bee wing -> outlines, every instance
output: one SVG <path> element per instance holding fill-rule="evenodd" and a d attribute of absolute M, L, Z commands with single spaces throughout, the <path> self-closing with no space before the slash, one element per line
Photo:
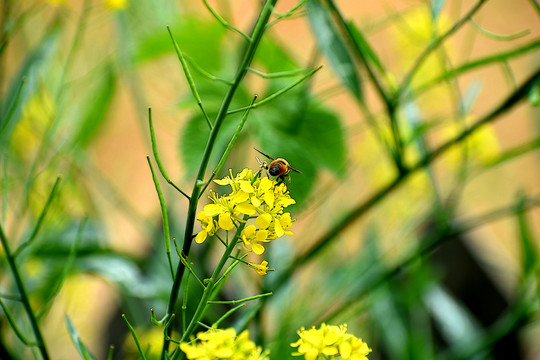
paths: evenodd
<path fill-rule="evenodd" d="M 290 166 L 289 165 L 289 170 L 297 173 L 303 174 L 302 171 L 301 171 Z"/>
<path fill-rule="evenodd" d="M 255 150 L 269 159 L 273 161 L 274 159 L 275 161 L 275 159 L 266 154 L 259 150 L 255 148 L 254 148 Z"/>

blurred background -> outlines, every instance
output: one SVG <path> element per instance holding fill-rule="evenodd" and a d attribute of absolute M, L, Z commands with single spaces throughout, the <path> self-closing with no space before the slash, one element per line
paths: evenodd
<path fill-rule="evenodd" d="M 304 173 L 291 175 L 290 192 L 295 200 L 293 235 L 272 243 L 267 259 L 276 270 L 262 279 L 247 268 L 236 271 L 224 289 L 223 299 L 242 298 L 267 290 L 275 293 L 258 308 L 252 304 L 228 325 L 247 326 L 259 344 L 271 350 L 271 359 L 287 358 L 297 329 L 325 323 L 348 323 L 350 331 L 367 342 L 373 350 L 370 359 L 431 359 L 435 358 L 540 359 L 538 267 L 540 224 L 539 89 L 418 171 L 398 173 L 390 119 L 400 124 L 403 168 L 409 167 L 499 106 L 539 69 L 540 8 L 536 0 L 489 0 L 425 59 L 406 87 L 400 87 L 424 50 L 478 4 L 469 0 L 310 1 L 287 15 L 299 2 L 279 0 L 273 18 L 249 72 L 234 99 L 231 110 L 247 106 L 256 93 L 263 99 L 303 79 L 305 70 L 284 78 L 260 75 L 324 66 L 291 90 L 251 112 L 242 133 L 220 175 L 257 167 L 255 147 L 274 157 L 283 157 Z M 47 346 L 54 359 L 71 359 L 78 356 L 65 323 L 66 314 L 96 358 L 105 358 L 111 344 L 118 358 L 136 358 L 136 348 L 120 315 L 126 313 L 151 357 L 160 352 L 163 330 L 150 324 L 150 307 L 163 315 L 171 285 L 164 247 L 159 203 L 146 157 L 153 159 L 148 122 L 150 106 L 161 161 L 174 182 L 189 194 L 209 131 L 189 88 L 168 33 L 167 25 L 184 52 L 206 111 L 214 117 L 244 50 L 245 40 L 219 23 L 202 1 L 56 0 L 1 1 L 0 81 L 2 98 L 0 133 L 0 221 L 13 249 L 31 237 L 33 242 L 17 256 L 34 308 L 38 309 Z M 208 2 L 228 22 L 248 34 L 261 7 L 260 0 L 220 0 Z M 392 115 L 331 7 L 332 3 L 354 30 L 380 85 L 390 93 L 403 89 L 397 109 Z M 166 201 L 172 235 L 181 241 L 188 201 L 160 178 Z M 0 275 L 1 295 L 24 332 L 31 329 L 17 300 L 4 256 Z M 197 272 L 210 275 L 220 248 L 209 242 L 192 247 Z M 2 353 L 32 357 L 0 313 Z M 226 120 L 208 169 L 210 175 L 243 113 L 237 111 Z M 222 316 L 226 306 L 210 311 L 208 323 Z"/>

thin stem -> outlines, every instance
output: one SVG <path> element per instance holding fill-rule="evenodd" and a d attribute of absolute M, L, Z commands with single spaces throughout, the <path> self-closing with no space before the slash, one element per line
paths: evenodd
<path fill-rule="evenodd" d="M 282 89 L 277 91 L 269 96 L 254 104 L 235 109 L 229 110 L 227 114 L 231 114 L 247 110 L 249 108 L 255 108 L 263 105 L 268 102 L 273 100 L 279 96 L 282 95 L 293 88 L 302 83 L 309 78 L 316 72 L 322 68 L 322 66 L 320 66 L 314 69 L 313 69 L 301 78 L 295 82 L 288 86 Z"/>
<path fill-rule="evenodd" d="M 233 313 L 246 305 L 247 304 L 243 303 L 233 308 L 228 311 L 215 322 L 214 321 L 213 327 L 217 328 L 221 322 L 222 322 Z"/>
<path fill-rule="evenodd" d="M 236 232 L 234 239 L 226 249 L 214 271 L 205 289 L 194 314 L 186 330 L 182 336 L 181 341 L 186 341 L 193 332 L 198 322 L 203 316 L 208 304 L 211 297 L 214 292 L 214 288 L 217 284 L 218 277 L 226 263 L 231 253 L 236 246 L 238 240 L 243 229 L 245 224 L 241 223 Z"/>
<path fill-rule="evenodd" d="M 44 219 L 55 196 L 61 179 L 62 178 L 58 177 L 55 182 L 52 189 L 42 210 L 34 227 L 30 237 L 17 248 L 13 256 L 16 257 L 29 245 L 33 242 L 42 226 Z"/>
<path fill-rule="evenodd" d="M 5 255 L 12 273 L 24 308 L 30 321 L 33 332 L 36 340 L 36 344 L 43 359 L 46 360 L 50 359 L 36 316 L 31 306 L 27 291 L 21 277 L 14 257 L 11 251 L 8 240 L 4 232 L 2 225 L 0 223 L 0 239 L 4 249 Z"/>
<path fill-rule="evenodd" d="M 208 4 L 207 0 L 203 0 L 203 3 L 216 19 L 225 27 L 241 35 L 249 42 L 253 41 L 252 40 L 249 36 L 228 22 L 222 17 Z"/>
<path fill-rule="evenodd" d="M 232 82 L 228 80 L 215 76 L 210 73 L 197 64 L 197 62 L 188 56 L 189 55 L 184 54 L 184 57 L 186 61 L 190 63 L 190 64 L 193 68 L 195 70 L 200 74 L 205 77 L 212 81 L 216 81 L 221 82 L 227 85 L 232 85 Z"/>
<path fill-rule="evenodd" d="M 180 62 L 189 86 L 195 99 L 205 118 L 210 129 L 212 129 L 212 125 L 210 120 L 202 104 L 202 101 L 197 90 L 187 63 L 180 48 L 178 44 L 174 38 L 170 29 L 167 25 L 167 29 L 176 51 L 178 58 Z"/>
<path fill-rule="evenodd" d="M 149 126 L 151 138 L 152 148 L 153 154 L 159 170 L 164 179 L 172 186 L 189 200 L 189 196 L 176 185 L 171 181 L 164 168 L 160 159 L 157 147 L 157 143 L 152 119 L 151 108 L 148 108 L 148 114 Z"/>
<path fill-rule="evenodd" d="M 268 79 L 283 78 L 288 77 L 292 77 L 300 74 L 304 74 L 313 70 L 312 68 L 306 68 L 293 70 L 289 71 L 285 71 L 270 73 L 266 73 L 262 72 L 250 67 L 248 70 L 253 73 L 263 78 Z"/>
<path fill-rule="evenodd" d="M 36 344 L 34 343 L 29 342 L 24 335 L 20 330 L 17 325 L 9 310 L 4 302 L 0 296 L 0 307 L 2 307 L 3 311 L 8 322 L 18 338 L 26 345 L 29 346 L 36 346 Z"/>
<path fill-rule="evenodd" d="M 160 187 L 159 182 L 155 173 L 149 157 L 147 155 L 147 161 L 150 168 L 157 195 L 159 200 L 162 217 L 164 241 L 166 248 L 166 254 L 168 259 L 171 276 L 174 282 L 174 272 L 171 255 L 170 232 L 168 217 L 167 211 L 164 198 Z"/>
<path fill-rule="evenodd" d="M 220 161 L 213 172 L 211 176 L 201 191 L 199 198 L 203 194 L 213 179 L 219 172 L 224 164 L 237 140 L 244 125 L 247 119 L 249 113 L 254 103 L 258 97 L 258 95 L 255 95 L 250 105 L 246 110 L 233 136 L 229 142 L 227 147 Z"/>
<path fill-rule="evenodd" d="M 241 299 L 235 300 L 220 300 L 208 301 L 208 304 L 233 304 L 233 305 L 249 301 L 260 299 L 260 298 L 269 296 L 274 294 L 272 292 L 268 292 L 268 293 L 261 294 Z"/>
<path fill-rule="evenodd" d="M 140 356 L 143 360 L 147 360 L 146 359 L 145 355 L 141 347 L 140 343 L 136 334 L 135 330 L 129 322 L 125 314 L 122 314 L 122 317 L 126 323 L 129 329 L 136 344 Z"/>
<path fill-rule="evenodd" d="M 189 254 L 192 242 L 194 225 L 199 195 L 204 182 L 204 177 L 208 164 L 217 136 L 227 114 L 231 102 L 252 61 L 256 50 L 262 38 L 266 24 L 271 14 L 272 9 L 278 0 L 268 0 L 265 4 L 254 26 L 251 37 L 252 41 L 248 45 L 246 49 L 242 60 L 239 66 L 232 85 L 226 94 L 216 117 L 215 125 L 211 130 L 203 155 L 190 199 L 188 208 L 182 252 L 185 256 Z M 167 314 L 171 317 L 175 308 L 185 268 L 184 264 L 180 263 L 177 268 L 174 282 L 171 291 L 167 308 Z M 164 360 L 169 347 L 169 339 L 164 339 L 161 357 Z M 170 336 L 170 327 L 166 333 Z"/>

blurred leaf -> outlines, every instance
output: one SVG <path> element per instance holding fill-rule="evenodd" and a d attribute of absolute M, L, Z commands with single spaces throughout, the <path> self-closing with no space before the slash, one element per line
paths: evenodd
<path fill-rule="evenodd" d="M 114 95 L 116 86 L 116 75 L 111 65 L 107 65 L 100 73 L 100 76 L 96 83 L 85 98 L 84 104 L 80 114 L 79 127 L 76 133 L 73 137 L 73 142 L 82 148 L 86 147 L 97 133 L 100 127 L 103 123 L 105 119 Z"/>
<path fill-rule="evenodd" d="M 290 181 L 286 182 L 291 195 L 296 200 L 296 204 L 290 210 L 294 212 L 297 211 L 303 206 L 314 185 L 318 169 L 316 167 L 313 160 L 305 148 L 303 148 L 298 138 L 267 122 L 261 122 L 257 130 L 258 142 L 257 148 L 269 155 L 275 158 L 280 157 L 284 158 L 294 167 L 301 171 L 302 174 L 294 173 L 290 174 Z M 254 150 L 253 156 L 259 156 Z"/>
<path fill-rule="evenodd" d="M 539 261 L 539 253 L 535 246 L 535 242 L 533 236 L 532 237 L 533 232 L 529 223 L 526 217 L 526 212 L 522 210 L 517 212 L 517 217 L 519 229 L 521 252 L 522 276 L 525 277 L 533 272 L 538 265 Z M 517 204 L 518 209 L 524 206 L 526 199 L 523 195 L 520 195 Z"/>
<path fill-rule="evenodd" d="M 309 94 L 305 90 L 297 89 L 290 96 L 279 98 L 261 109 L 253 119 L 252 126 L 256 126 L 256 134 L 260 150 L 275 158 L 280 157 L 287 159 L 291 165 L 304 173 L 300 174 L 292 173 L 289 188 L 293 197 L 299 205 L 305 203 L 304 201 L 309 195 L 317 178 L 317 172 L 325 168 L 331 171 L 339 177 L 343 176 L 346 168 L 346 154 L 343 130 L 338 116 L 328 109 L 308 98 Z"/>
<path fill-rule="evenodd" d="M 479 336 L 483 332 L 476 320 L 468 310 L 454 299 L 450 293 L 440 286 L 433 286 L 425 293 L 424 300 L 434 319 L 441 334 L 449 344 L 455 344 L 469 338 Z"/>
<path fill-rule="evenodd" d="M 194 177 L 198 169 L 210 134 L 210 130 L 202 114 L 196 114 L 189 119 L 183 130 L 181 137 L 180 149 L 185 168 L 185 173 L 187 178 Z M 232 117 L 225 121 L 217 137 L 214 149 L 210 159 L 210 164 L 215 164 L 219 163 L 222 153 L 221 149 L 224 151 L 230 139 L 234 133 L 235 126 Z M 213 165 L 209 166 L 213 169 Z"/>
<path fill-rule="evenodd" d="M 210 130 L 203 115 L 198 110 L 187 122 L 182 131 L 179 148 L 183 162 L 185 166 L 185 173 L 188 178 L 195 176 L 200 164 L 207 142 Z M 220 159 L 236 129 L 241 119 L 242 113 L 233 115 L 229 115 L 224 121 L 216 140 L 215 146 L 210 159 L 209 169 L 213 169 Z M 203 83 L 197 85 L 199 93 L 204 102 L 206 110 L 211 121 L 214 120 L 223 98 L 223 94 L 222 89 L 216 87 L 214 83 Z M 236 95 L 231 105 L 231 108 L 239 107 L 249 105 L 252 99 L 247 96 L 244 88 L 240 87 L 237 91 Z"/>
<path fill-rule="evenodd" d="M 161 298 L 163 294 L 167 294 L 172 283 L 169 276 L 162 276 L 155 272 L 146 277 L 136 262 L 124 255 L 110 252 L 99 255 L 95 255 L 83 257 L 79 257 L 76 265 L 80 271 L 94 273 L 99 275 L 116 285 L 123 294 L 127 296 L 143 299 L 150 298 Z"/>
<path fill-rule="evenodd" d="M 355 43 L 362 56 L 366 62 L 374 64 L 381 73 L 386 73 L 385 69 L 374 51 L 370 45 L 365 38 L 361 31 L 356 27 L 352 21 L 345 23 L 352 35 L 353 40 Z"/>
<path fill-rule="evenodd" d="M 289 70 L 293 70 L 298 68 L 298 64 L 281 44 L 275 39 L 270 36 L 265 36 L 261 41 L 254 59 L 254 64 L 259 64 L 263 66 L 268 73 Z"/>
<path fill-rule="evenodd" d="M 328 59 L 333 69 L 341 80 L 344 86 L 348 88 L 357 99 L 362 99 L 362 93 L 360 79 L 353 61 L 340 35 L 332 22 L 328 12 L 321 4 L 319 0 L 308 0 L 307 7 L 309 11 L 309 20 L 318 44 L 321 50 Z"/>
<path fill-rule="evenodd" d="M 68 316 L 69 315 L 65 315 L 65 318 L 68 329 L 68 331 L 71 337 L 72 341 L 80 355 L 85 359 L 87 360 L 91 360 L 95 359 L 90 353 L 84 344 L 73 324 Z"/>
<path fill-rule="evenodd" d="M 35 71 L 52 51 L 56 45 L 57 39 L 59 32 L 57 27 L 53 25 L 37 44 L 35 48 L 30 51 L 24 60 L 18 72 L 14 77 L 1 104 L 0 125 L 0 146 L 9 143 L 5 140 L 9 135 L 10 130 L 16 125 L 11 120 L 20 118 L 19 114 L 26 99 L 32 95 L 36 88 L 35 78 L 39 72 Z"/>
<path fill-rule="evenodd" d="M 344 138 L 344 132 L 339 117 L 334 113 L 320 105 L 312 105 L 307 108 L 304 114 L 304 117 L 300 123 L 300 128 L 298 134 L 298 140 L 300 144 L 310 156 L 314 165 L 325 167 L 331 171 L 337 176 L 342 177 L 345 175 L 346 161 L 346 152 Z"/>
<path fill-rule="evenodd" d="M 529 94 L 529 100 L 531 104 L 532 105 L 536 107 L 540 106 L 540 86 L 537 86 L 532 89 L 531 90 Z"/>
<path fill-rule="evenodd" d="M 479 95 L 482 88 L 482 83 L 479 81 L 472 81 L 469 87 L 467 88 L 463 98 L 463 101 L 461 105 L 463 113 L 464 114 L 468 114 L 472 109 Z"/>
<path fill-rule="evenodd" d="M 431 12 L 433 20 L 436 21 L 445 5 L 446 1 L 447 0 L 431 0 Z"/>
<path fill-rule="evenodd" d="M 221 69 L 224 58 L 221 53 L 221 43 L 225 32 L 222 26 L 217 22 L 213 20 L 201 20 L 200 18 L 183 16 L 179 21 L 170 25 L 170 28 L 183 52 L 192 59 L 200 66 L 208 71 L 216 71 Z M 145 62 L 167 54 L 172 54 L 174 49 L 165 26 L 150 32 L 138 41 L 134 56 L 136 62 Z"/>

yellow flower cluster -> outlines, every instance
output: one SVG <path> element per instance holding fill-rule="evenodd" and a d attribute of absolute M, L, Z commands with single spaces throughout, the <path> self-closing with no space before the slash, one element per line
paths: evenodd
<path fill-rule="evenodd" d="M 220 330 L 214 329 L 198 333 L 196 338 L 199 340 L 190 344 L 186 343 L 181 343 L 180 348 L 186 355 L 188 359 L 203 360 L 212 360 L 216 359 L 229 360 L 268 360 L 267 354 L 262 352 L 261 348 L 256 346 L 254 342 L 250 340 L 248 330 L 244 331 L 237 336 L 235 330 L 231 328 L 230 329 Z"/>
<path fill-rule="evenodd" d="M 292 232 L 288 230 L 292 224 L 291 214 L 282 210 L 290 205 L 295 204 L 295 200 L 290 197 L 285 184 L 277 182 L 266 177 L 258 177 L 249 169 L 245 169 L 234 177 L 231 172 L 226 178 L 219 180 L 213 180 L 219 185 L 231 187 L 231 192 L 227 195 L 220 196 L 212 191 L 210 198 L 213 203 L 207 205 L 197 215 L 197 219 L 201 225 L 202 229 L 196 236 L 195 241 L 200 244 L 205 241 L 207 237 L 215 234 L 219 229 L 230 230 L 245 222 L 244 217 L 246 215 L 255 220 L 255 224 L 246 225 L 240 235 L 245 249 L 259 255 L 265 252 L 264 243 L 267 243 L 286 234 L 291 236 Z"/>
<path fill-rule="evenodd" d="M 325 356 L 325 359 L 360 360 L 368 360 L 367 356 L 371 351 L 367 344 L 360 339 L 351 334 L 347 334 L 347 325 L 345 324 L 339 326 L 327 325 L 323 323 L 319 329 L 313 328 L 306 330 L 303 328 L 297 332 L 301 339 L 290 345 L 293 347 L 298 347 L 298 351 L 292 355 L 297 356 L 303 356 L 307 360 L 313 360 L 318 359 L 320 355 Z"/>

